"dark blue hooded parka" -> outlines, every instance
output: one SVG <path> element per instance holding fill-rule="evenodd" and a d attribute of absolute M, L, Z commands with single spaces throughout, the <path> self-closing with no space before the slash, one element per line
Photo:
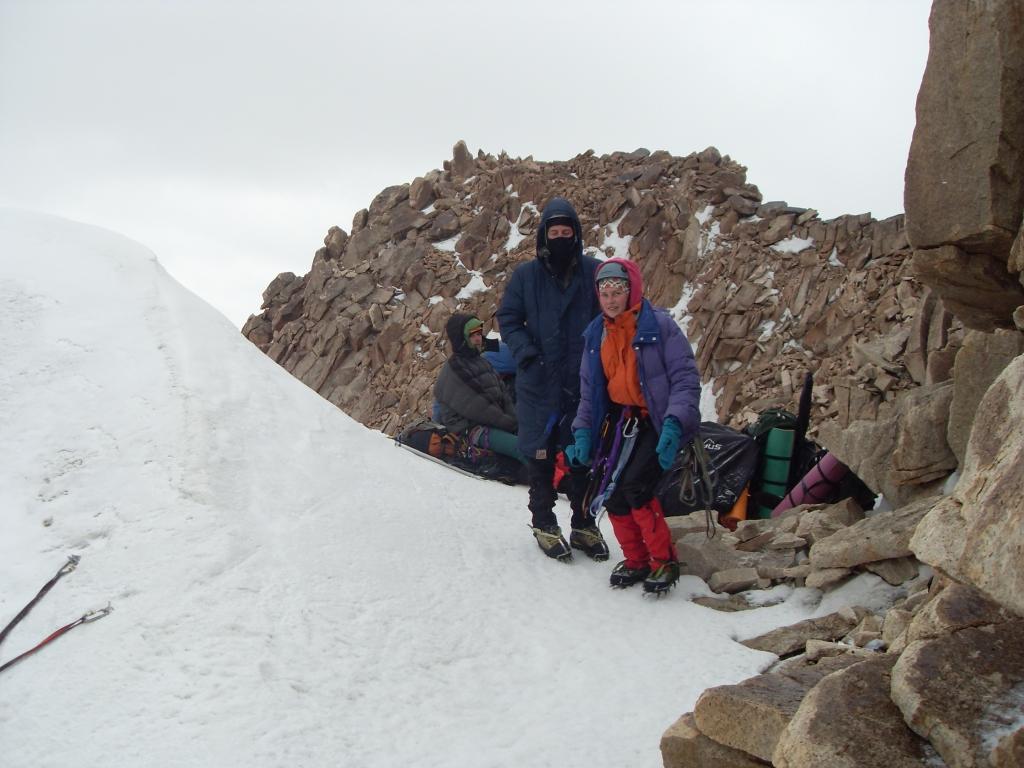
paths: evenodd
<path fill-rule="evenodd" d="M 519 449 L 528 458 L 554 459 L 546 450 L 553 435 L 558 448 L 572 443 L 571 426 L 580 399 L 579 374 L 584 344 L 583 331 L 601 309 L 593 286 L 598 260 L 582 253 L 582 230 L 576 210 L 565 198 L 554 198 L 544 207 L 537 233 L 537 259 L 520 265 L 512 274 L 496 316 L 502 337 L 511 350 L 517 365 L 516 384 Z M 546 240 L 547 225 L 557 219 L 563 219 L 573 227 L 575 234 L 575 251 L 566 273 L 560 278 L 551 265 Z"/>

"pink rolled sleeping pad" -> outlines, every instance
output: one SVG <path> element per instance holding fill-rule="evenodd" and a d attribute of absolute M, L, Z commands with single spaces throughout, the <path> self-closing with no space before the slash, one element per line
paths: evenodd
<path fill-rule="evenodd" d="M 779 503 L 772 512 L 772 517 L 777 517 L 790 508 L 803 504 L 821 503 L 827 499 L 829 493 L 842 479 L 849 472 L 849 468 L 838 460 L 830 453 L 826 453 L 822 458 Z"/>

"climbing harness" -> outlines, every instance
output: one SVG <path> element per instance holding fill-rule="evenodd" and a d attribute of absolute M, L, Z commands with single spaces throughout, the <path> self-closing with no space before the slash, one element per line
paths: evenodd
<path fill-rule="evenodd" d="M 598 456 L 592 469 L 592 485 L 597 487 L 592 495 L 588 493 L 587 508 L 589 515 L 595 519 L 595 524 L 599 522 L 604 503 L 614 492 L 619 479 L 631 456 L 639 433 L 639 420 L 632 412 L 632 408 L 624 408 L 615 426 L 615 432 L 611 447 L 606 456 Z M 605 443 L 607 436 L 607 429 L 611 422 L 610 418 L 605 421 L 602 431 L 601 445 Z"/>
<path fill-rule="evenodd" d="M 87 612 L 77 619 L 59 628 L 33 647 L 10 660 L 0 665 L 0 673 L 16 663 L 36 652 L 46 645 L 77 626 L 95 621 L 107 615 L 113 610 L 112 606 L 108 603 L 107 607 Z M 40 590 L 37 594 L 0 632 L 0 644 L 13 629 L 51 589 L 61 578 L 74 570 L 80 561 L 80 557 L 76 555 L 70 555 L 68 561 L 57 572 Z"/>
<path fill-rule="evenodd" d="M 710 470 L 710 460 L 699 433 L 684 447 L 681 453 L 682 462 L 680 471 L 679 500 L 688 507 L 695 505 L 700 492 L 703 498 L 707 525 L 707 538 L 712 539 L 715 534 L 716 517 L 711 503 L 716 494 L 715 483 Z"/>

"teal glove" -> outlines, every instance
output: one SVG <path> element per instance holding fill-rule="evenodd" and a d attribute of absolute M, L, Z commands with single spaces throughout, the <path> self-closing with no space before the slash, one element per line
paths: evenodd
<path fill-rule="evenodd" d="M 587 429 L 578 429 L 573 431 L 574 443 L 566 447 L 564 451 L 567 462 L 572 466 L 576 467 L 589 466 L 591 461 L 591 430 Z"/>
<path fill-rule="evenodd" d="M 656 450 L 659 463 L 663 470 L 667 470 L 671 468 L 678 452 L 682 435 L 682 427 L 676 417 L 668 416 L 664 421 Z"/>

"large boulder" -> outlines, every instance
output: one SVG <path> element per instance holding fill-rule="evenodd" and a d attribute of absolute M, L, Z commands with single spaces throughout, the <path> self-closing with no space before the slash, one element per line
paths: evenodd
<path fill-rule="evenodd" d="M 942 637 L 967 628 L 985 626 L 1011 621 L 1013 617 L 998 604 L 989 599 L 977 589 L 968 585 L 952 582 L 923 606 L 910 622 L 907 628 L 907 640 L 911 642 Z"/>
<path fill-rule="evenodd" d="M 1020 180 L 1024 173 L 1024 104 L 1020 97 L 1024 87 L 1024 9 L 1014 0 L 963 3 L 956 0 L 934 0 L 931 13 L 929 57 L 917 99 L 917 120 L 906 167 L 905 202 L 907 234 L 912 246 L 919 249 L 954 243 L 972 251 L 994 243 L 1006 253 L 1019 225 L 1024 196 Z"/>
<path fill-rule="evenodd" d="M 1009 622 L 966 629 L 935 639 L 912 642 L 901 655 L 892 672 L 891 695 L 908 725 L 921 736 L 927 738 L 951 768 L 978 768 L 994 765 L 993 752 L 1009 755 L 1018 752 L 1024 723 L 1021 716 L 1024 685 L 1024 618 Z"/>
<path fill-rule="evenodd" d="M 471 176 L 475 170 L 475 162 L 473 157 L 469 151 L 465 141 L 459 140 L 453 147 L 453 157 L 449 164 L 452 175 L 457 178 L 465 178 Z"/>
<path fill-rule="evenodd" d="M 912 553 L 910 546 L 911 539 L 920 522 L 937 502 L 938 498 L 926 498 L 892 511 L 880 513 L 864 519 L 814 544 L 809 552 L 812 568 L 848 568 L 872 562 L 904 557 Z"/>
<path fill-rule="evenodd" d="M 953 397 L 953 385 L 951 380 L 909 392 L 903 401 L 903 414 L 894 451 L 892 455 L 892 477 L 897 485 L 922 485 L 947 476 L 957 465 L 957 461 L 946 440 L 950 404 Z"/>
<path fill-rule="evenodd" d="M 1024 497 L 1024 356 L 1019 356 L 1008 366 L 989 389 L 978 407 L 960 478 L 951 496 L 938 505 L 924 518 L 910 542 L 910 548 L 918 558 L 961 581 L 974 584 L 998 602 L 1024 615 Z"/>
<path fill-rule="evenodd" d="M 977 407 L 988 388 L 1014 358 L 1024 353 L 1024 333 L 1003 330 L 993 333 L 971 332 L 966 335 L 962 346 L 956 355 L 953 373 L 953 399 L 950 406 L 948 428 L 948 443 L 960 465 L 964 461 L 966 448 Z"/>
<path fill-rule="evenodd" d="M 737 685 L 720 686 L 706 690 L 698 700 L 694 710 L 696 725 L 702 733 L 719 743 L 765 760 L 770 760 L 781 733 L 797 709 L 807 691 L 807 687 L 783 675 L 766 674 L 746 680 Z"/>
<path fill-rule="evenodd" d="M 957 464 L 946 438 L 949 408 L 952 398 L 952 386 L 948 381 L 901 393 L 890 408 L 880 409 L 874 418 L 857 420 L 844 428 L 839 421 L 826 422 L 819 428 L 819 441 L 873 490 L 882 494 L 895 506 L 901 506 L 913 501 L 935 495 L 944 478 Z"/>
<path fill-rule="evenodd" d="M 702 734 L 698 728 L 693 713 L 687 713 L 665 731 L 661 739 L 661 751 L 664 768 L 761 768 L 768 764 L 742 751 L 725 746 Z"/>
<path fill-rule="evenodd" d="M 809 692 L 781 735 L 772 758 L 775 768 L 918 768 L 927 763 L 928 745 L 905 725 L 899 710 L 888 697 L 891 669 L 897 658 L 885 655 L 855 664 L 826 677 Z"/>
<path fill-rule="evenodd" d="M 1007 271 L 1007 259 L 992 257 L 986 254 L 971 254 L 954 245 L 944 245 L 936 248 L 914 251 L 913 272 L 922 282 L 934 288 L 946 307 L 969 328 L 985 331 L 990 331 L 1000 327 L 1013 327 L 1013 310 L 1024 302 L 1024 289 L 1013 274 Z"/>
<path fill-rule="evenodd" d="M 992 301 L 992 295 L 1015 290 L 1004 281 L 1010 248 L 1019 228 L 1024 202 L 1024 102 L 1024 7 L 1016 0 L 965 3 L 958 0 L 934 0 L 930 21 L 931 36 L 929 58 L 917 100 L 917 121 L 906 169 L 905 203 L 907 236 L 915 250 L 915 272 L 941 295 L 949 308 L 970 326 L 983 329 L 1011 325 L 1005 304 Z"/>

